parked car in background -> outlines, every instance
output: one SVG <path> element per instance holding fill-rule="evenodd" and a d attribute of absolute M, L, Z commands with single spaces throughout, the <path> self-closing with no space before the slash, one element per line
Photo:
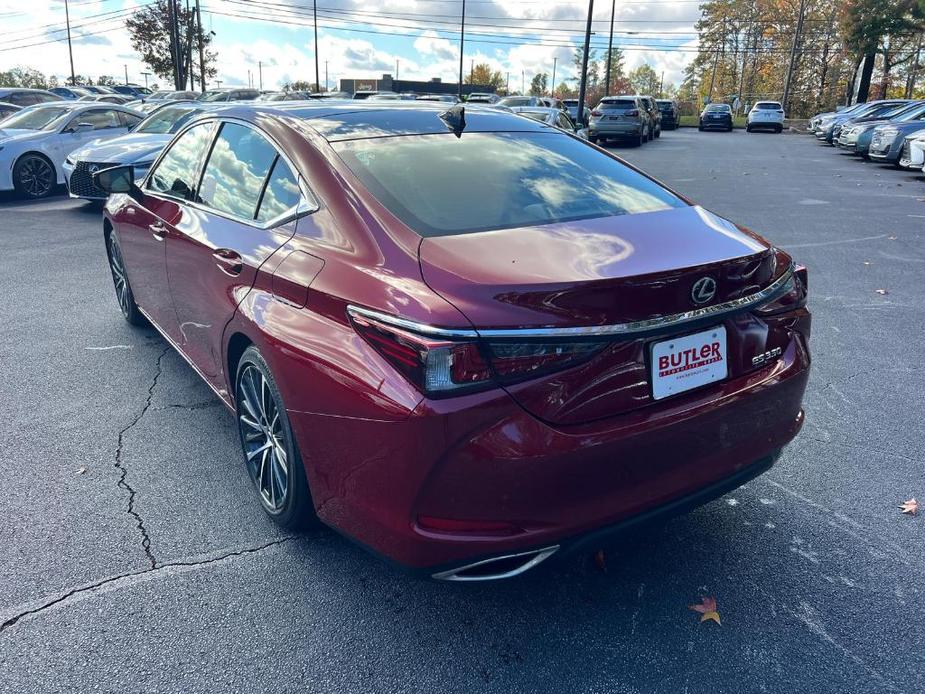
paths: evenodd
<path fill-rule="evenodd" d="M 510 96 L 502 98 L 495 103 L 512 108 L 519 107 L 529 106 L 536 107 L 544 107 L 548 105 L 543 98 L 534 96 Z"/>
<path fill-rule="evenodd" d="M 76 100 L 80 98 L 91 94 L 92 93 L 79 87 L 55 87 L 48 90 L 50 92 L 65 99 L 69 99 Z"/>
<path fill-rule="evenodd" d="M 638 97 L 645 110 L 648 115 L 650 123 L 649 132 L 650 140 L 660 137 L 661 133 L 661 112 L 654 97 L 643 95 Z"/>
<path fill-rule="evenodd" d="M 842 124 L 835 144 L 840 148 L 860 155 L 864 158 L 869 158 L 869 149 L 873 134 L 878 126 L 888 124 L 895 121 L 901 122 L 918 117 L 925 109 L 925 102 L 912 102 L 897 107 L 879 116 L 861 117 L 850 119 Z"/>
<path fill-rule="evenodd" d="M 106 103 L 114 103 L 124 105 L 134 100 L 133 97 L 121 94 L 104 94 L 100 95 L 94 94 L 90 94 L 79 99 L 79 101 L 94 101 Z"/>
<path fill-rule="evenodd" d="M 822 119 L 815 132 L 817 139 L 830 144 L 834 144 L 840 134 L 840 128 L 848 120 L 870 116 L 878 116 L 909 103 L 909 100 L 901 99 L 871 101 L 857 108 L 848 109 L 831 116 Z"/>
<path fill-rule="evenodd" d="M 465 121 L 447 116 L 442 104 L 377 104 L 333 111 L 325 104 L 231 109 L 190 121 L 165 150 L 139 188 L 127 166 L 95 174 L 109 196 L 100 225 L 120 313 L 130 324 L 152 323 L 191 364 L 233 414 L 256 503 L 281 527 L 297 528 L 320 520 L 378 554 L 437 579 L 455 581 L 505 579 L 592 539 L 593 547 L 642 520 L 655 520 L 717 498 L 768 470 L 804 425 L 802 401 L 810 370 L 806 269 L 766 240 L 678 196 L 607 152 L 539 123 L 480 107 L 467 110 Z M 191 497 L 209 499 L 208 488 L 196 488 Z M 208 520 L 208 504 L 194 510 Z"/>
<path fill-rule="evenodd" d="M 565 111 L 555 107 L 514 107 L 510 110 L 520 115 L 559 129 L 570 134 L 574 134 L 583 139 L 588 139 L 588 132 L 586 127 L 582 126 L 580 127 L 574 123 Z"/>
<path fill-rule="evenodd" d="M 364 100 L 374 95 L 385 94 L 397 94 L 392 91 L 381 90 L 383 91 L 375 90 L 357 90 L 352 96 L 353 99 L 358 100 Z"/>
<path fill-rule="evenodd" d="M 466 99 L 466 102 L 479 103 L 496 103 L 501 99 L 498 95 L 491 93 L 472 92 Z"/>
<path fill-rule="evenodd" d="M 270 92 L 259 95 L 256 100 L 261 102 L 268 101 L 274 102 L 277 101 L 292 101 L 307 100 L 312 98 L 312 93 L 305 91 L 293 91 L 285 92 L 281 91 L 279 92 Z"/>
<path fill-rule="evenodd" d="M 232 89 L 210 90 L 197 96 L 196 99 L 206 102 L 252 101 L 260 96 L 260 90 L 254 89 L 240 88 Z"/>
<path fill-rule="evenodd" d="M 422 101 L 439 102 L 451 104 L 455 104 L 460 103 L 459 99 L 456 95 L 448 94 L 423 94 L 416 97 L 416 101 Z M 489 104 L 494 103 L 489 101 L 481 102 L 483 101 L 477 101 L 473 103 L 484 103 Z"/>
<path fill-rule="evenodd" d="M 22 107 L 26 107 L 44 103 L 64 101 L 63 97 L 46 90 L 22 88 L 0 88 L 0 101 L 10 103 Z"/>
<path fill-rule="evenodd" d="M 588 140 L 593 143 L 600 141 L 617 140 L 629 141 L 640 146 L 650 139 L 650 120 L 646 107 L 637 95 L 604 97 L 591 113 L 588 128 Z"/>
<path fill-rule="evenodd" d="M 222 109 L 223 105 L 211 105 L 196 101 L 168 102 L 159 107 L 133 128 L 132 132 L 116 137 L 93 141 L 69 154 L 63 163 L 62 168 L 70 196 L 90 200 L 104 200 L 107 194 L 93 183 L 92 176 L 97 171 L 115 166 L 132 165 L 137 181 L 143 178 L 163 148 L 190 119 L 207 110 Z"/>
<path fill-rule="evenodd" d="M 374 101 L 398 101 L 405 100 L 402 95 L 398 93 L 381 92 L 376 94 L 372 94 L 367 97 L 367 100 Z"/>
<path fill-rule="evenodd" d="M 720 129 L 731 133 L 733 129 L 733 115 L 730 105 L 723 103 L 711 103 L 706 106 L 700 114 L 699 121 L 698 130 L 703 131 L 711 129 Z"/>
<path fill-rule="evenodd" d="M 51 194 L 57 185 L 64 183 L 63 163 L 69 153 L 95 139 L 112 138 L 123 134 L 142 120 L 143 115 L 119 105 L 63 100 L 50 104 L 44 104 L 27 108 L 5 119 L 0 130 L 0 191 L 14 190 L 23 197 L 40 198 Z"/>
<path fill-rule="evenodd" d="M 746 119 L 746 131 L 751 132 L 762 129 L 770 129 L 777 133 L 782 132 L 784 123 L 785 114 L 781 103 L 774 101 L 758 101 L 752 107 L 748 113 Z"/>
<path fill-rule="evenodd" d="M 91 93 L 100 95 L 105 94 L 113 94 L 118 93 L 112 88 L 107 86 L 101 85 L 77 85 L 82 89 Z"/>
<path fill-rule="evenodd" d="M 583 109 L 583 119 L 579 117 L 578 108 L 578 99 L 564 99 L 563 102 L 565 109 L 572 121 L 577 123 L 581 120 L 585 126 L 590 122 L 591 114 L 591 110 L 586 104 Z"/>
<path fill-rule="evenodd" d="M 113 85 L 112 88 L 115 92 L 134 98 L 144 98 L 152 93 L 150 89 L 136 85 Z"/>
<path fill-rule="evenodd" d="M 159 90 L 141 98 L 142 101 L 157 101 L 184 100 L 197 99 L 201 97 L 204 93 L 190 90 Z M 214 91 L 210 93 L 216 93 Z"/>
<path fill-rule="evenodd" d="M 901 152 L 901 156 L 899 162 L 900 167 L 908 169 L 921 169 L 925 172 L 925 130 L 905 136 Z"/>
<path fill-rule="evenodd" d="M 677 101 L 673 99 L 658 99 L 656 102 L 661 115 L 661 129 L 673 130 L 679 128 L 680 118 L 680 110 Z"/>
<path fill-rule="evenodd" d="M 23 107 L 0 101 L 0 121 L 17 112 L 21 110 Z M 1 124 L 0 128 L 2 128 Z"/>
<path fill-rule="evenodd" d="M 918 108 L 890 121 L 886 124 L 877 126 L 873 131 L 869 151 L 869 156 L 872 161 L 891 164 L 898 167 L 901 158 L 906 137 L 925 130 L 925 108 Z"/>

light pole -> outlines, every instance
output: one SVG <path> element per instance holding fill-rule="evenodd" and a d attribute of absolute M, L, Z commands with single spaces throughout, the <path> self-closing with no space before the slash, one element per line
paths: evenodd
<path fill-rule="evenodd" d="M 328 62 L 330 62 L 326 60 L 325 63 L 325 86 L 324 91 L 328 91 L 329 89 L 328 72 Z"/>
<path fill-rule="evenodd" d="M 126 84 L 127 86 L 129 82 L 128 79 L 127 64 L 124 64 L 125 86 Z"/>
<path fill-rule="evenodd" d="M 605 81 L 605 96 L 610 95 L 611 91 L 612 49 L 613 51 L 613 32 L 615 8 L 615 0 L 612 0 L 612 9 L 610 25 L 610 30 L 608 50 L 606 66 Z"/>
<path fill-rule="evenodd" d="M 69 17 L 68 1 L 65 0 L 65 9 L 66 17 L 67 35 L 69 55 L 71 76 L 71 85 L 75 87 L 76 81 L 73 57 L 70 26 Z"/>
<path fill-rule="evenodd" d="M 526 91 L 525 90 L 525 72 L 526 71 L 522 70 L 522 86 L 521 95 L 525 95 Z"/>
<path fill-rule="evenodd" d="M 317 8 L 317 0 L 313 0 L 314 24 L 314 49 L 315 57 L 316 79 L 315 87 L 320 91 L 320 74 L 319 65 L 318 42 Z"/>
<path fill-rule="evenodd" d="M 259 88 L 262 92 L 263 89 L 262 70 L 262 61 L 258 61 L 259 81 Z"/>
<path fill-rule="evenodd" d="M 584 49 L 582 58 L 582 62 L 578 100 L 578 115 L 580 123 L 584 123 L 584 106 L 587 84 L 587 70 L 592 23 L 593 7 L 593 0 L 589 0 L 589 5 L 586 30 L 584 42 Z"/>
<path fill-rule="evenodd" d="M 550 91 L 550 96 L 555 97 L 555 82 L 557 62 L 557 57 L 554 57 L 554 62 L 552 74 L 552 83 Z"/>
<path fill-rule="evenodd" d="M 145 83 L 145 87 L 147 90 L 148 86 L 148 76 L 153 73 L 147 72 L 143 72 L 141 73 L 144 77 Z"/>
<path fill-rule="evenodd" d="M 461 21 L 460 46 L 459 71 L 458 82 L 458 92 L 457 97 L 462 101 L 463 73 L 464 47 L 465 25 L 465 0 L 462 0 Z"/>

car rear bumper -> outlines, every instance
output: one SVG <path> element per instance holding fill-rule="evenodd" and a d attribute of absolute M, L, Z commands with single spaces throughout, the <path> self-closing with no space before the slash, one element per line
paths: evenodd
<path fill-rule="evenodd" d="M 643 131 L 644 127 L 642 123 L 634 122 L 627 123 L 609 122 L 596 122 L 589 125 L 589 135 L 593 137 L 624 137 L 639 136 Z"/>
<path fill-rule="evenodd" d="M 797 318 L 799 329 L 778 361 L 741 377 L 606 420 L 573 426 L 552 426 L 527 413 L 502 390 L 444 400 L 424 400 L 405 421 L 378 421 L 290 412 L 290 419 L 304 456 L 317 513 L 322 520 L 375 553 L 405 566 L 429 574 L 454 571 L 473 562 L 556 547 L 557 553 L 579 544 L 582 535 L 634 525 L 639 520 L 708 501 L 768 467 L 781 448 L 791 441 L 803 425 L 802 399 L 811 362 L 804 338 L 809 332 L 809 314 Z M 440 530 L 427 519 L 499 524 L 504 531 Z"/>
<path fill-rule="evenodd" d="M 727 121 L 700 121 L 700 127 L 704 129 L 718 129 L 727 130 L 733 127 L 732 121 L 725 120 Z"/>

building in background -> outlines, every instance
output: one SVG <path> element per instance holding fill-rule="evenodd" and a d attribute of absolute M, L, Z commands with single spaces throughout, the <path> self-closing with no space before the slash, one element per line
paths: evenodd
<path fill-rule="evenodd" d="M 384 91 L 402 93 L 433 94 L 457 94 L 458 87 L 457 83 L 445 83 L 439 78 L 433 78 L 428 81 L 398 80 L 393 78 L 391 74 L 383 74 L 381 79 L 356 79 L 346 78 L 340 79 L 340 90 L 352 94 L 358 91 Z M 462 88 L 462 94 L 469 94 L 475 92 L 482 92 L 495 93 L 495 88 L 489 85 L 464 84 Z"/>

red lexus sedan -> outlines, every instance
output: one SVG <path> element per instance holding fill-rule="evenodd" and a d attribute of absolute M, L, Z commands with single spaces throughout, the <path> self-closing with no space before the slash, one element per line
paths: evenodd
<path fill-rule="evenodd" d="M 235 413 L 247 469 L 266 513 L 288 528 L 318 518 L 379 555 L 444 580 L 482 580 L 514 576 L 545 560 L 635 526 L 706 502 L 767 470 L 803 425 L 802 399 L 810 367 L 806 270 L 759 236 L 694 205 L 609 153 L 555 128 L 497 110 L 428 104 L 331 103 L 236 105 L 193 121 L 173 139 L 138 186 L 130 166 L 98 172 L 97 183 L 111 194 L 104 213 L 104 235 L 119 305 L 130 324 L 152 323 Z"/>

